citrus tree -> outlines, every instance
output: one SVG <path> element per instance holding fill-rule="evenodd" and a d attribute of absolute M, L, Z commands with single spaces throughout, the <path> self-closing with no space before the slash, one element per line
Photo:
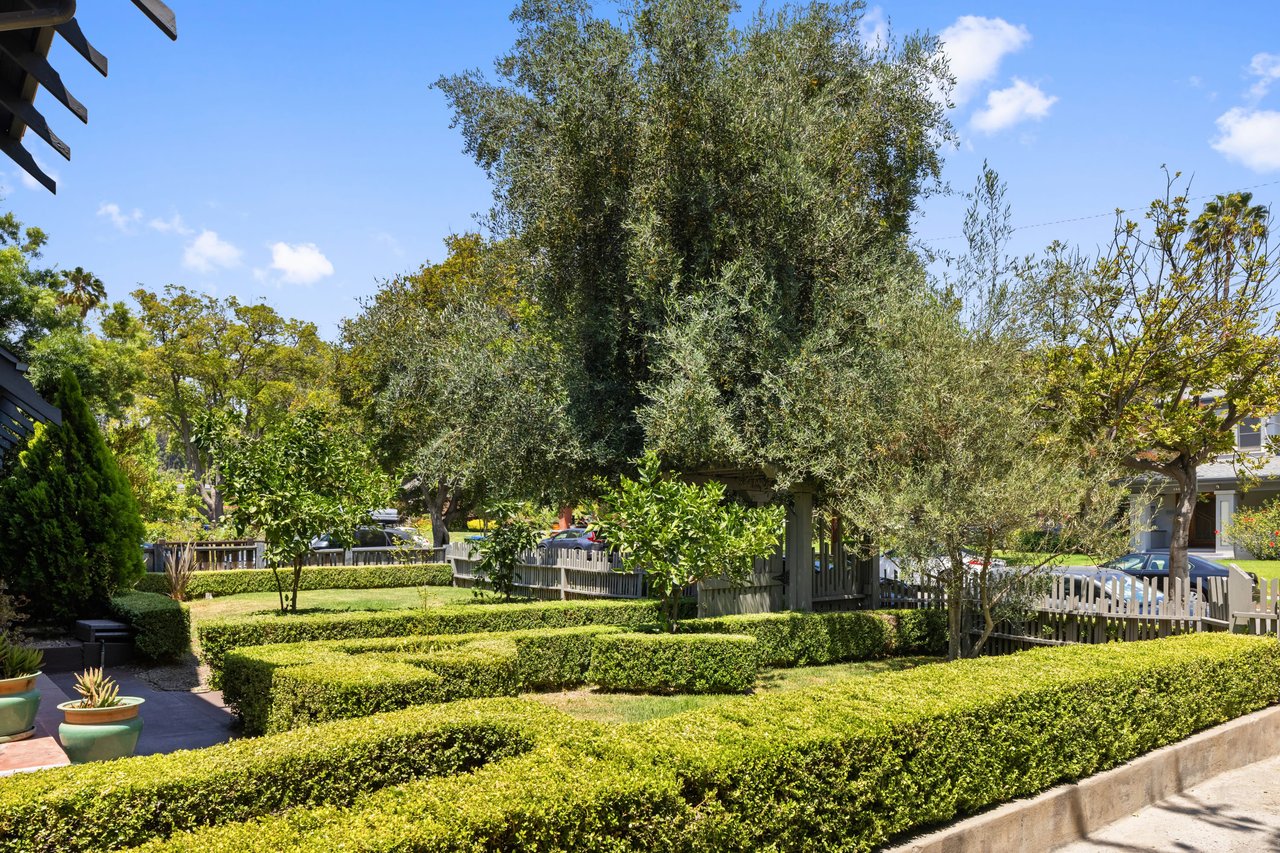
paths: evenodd
<path fill-rule="evenodd" d="M 771 553 L 778 546 L 782 533 L 785 509 L 781 506 L 748 508 L 726 500 L 724 484 L 714 481 L 699 485 L 683 482 L 662 470 L 657 454 L 651 451 L 638 461 L 637 478 L 623 477 L 600 498 L 598 520 L 590 527 L 622 554 L 622 571 L 644 571 L 651 595 L 659 600 L 662 627 L 673 633 L 677 628 L 681 595 L 685 588 L 707 578 L 722 577 L 742 583 L 750 576 L 754 559 Z"/>
<path fill-rule="evenodd" d="M 234 415 L 211 416 L 202 424 L 198 440 L 213 460 L 229 510 L 227 516 L 239 534 L 258 529 L 266 541 L 265 556 L 275 575 L 282 613 L 296 610 L 303 560 L 313 538 L 327 531 L 340 540 L 352 540 L 355 528 L 368 519 L 371 511 L 387 504 L 391 493 L 390 483 L 373 460 L 371 454 L 347 426 L 312 408 L 289 414 L 257 436 L 246 434 Z M 279 568 L 292 566 L 291 588 L 287 593 Z"/>

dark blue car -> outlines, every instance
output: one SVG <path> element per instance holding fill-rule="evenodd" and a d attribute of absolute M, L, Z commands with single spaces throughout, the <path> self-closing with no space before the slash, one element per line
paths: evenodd
<path fill-rule="evenodd" d="M 1140 578 L 1158 580 L 1166 579 L 1169 574 L 1170 554 L 1166 551 L 1149 551 L 1131 553 L 1106 563 L 1103 568 L 1118 570 Z M 1194 586 L 1202 586 L 1203 580 L 1213 577 L 1228 578 L 1230 573 L 1228 567 L 1220 563 L 1195 555 L 1188 554 L 1190 580 Z M 1248 573 L 1255 587 L 1258 583 L 1256 574 Z"/>

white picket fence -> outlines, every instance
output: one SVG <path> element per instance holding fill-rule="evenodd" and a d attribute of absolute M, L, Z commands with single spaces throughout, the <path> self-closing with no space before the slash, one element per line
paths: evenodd
<path fill-rule="evenodd" d="M 517 572 L 516 592 L 540 600 L 598 598 L 640 599 L 647 595 L 643 572 L 622 571 L 620 557 L 601 551 L 554 549 L 534 549 L 523 554 Z M 464 541 L 451 543 L 445 549 L 445 558 L 451 563 L 454 585 L 466 588 L 476 586 L 483 579 L 477 569 L 480 559 L 472 544 Z"/>

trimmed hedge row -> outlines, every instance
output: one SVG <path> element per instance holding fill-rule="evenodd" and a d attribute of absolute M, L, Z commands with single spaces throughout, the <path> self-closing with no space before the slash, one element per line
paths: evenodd
<path fill-rule="evenodd" d="M 299 805 L 350 804 L 362 793 L 424 777 L 463 773 L 493 760 L 525 752 L 550 729 L 569 722 L 562 714 L 537 703 L 487 699 L 483 704 L 463 702 L 437 708 L 419 708 L 359 720 L 329 723 L 307 738 L 291 734 L 238 740 L 205 749 L 95 763 L 11 776 L 0 783 L 0 851 L 73 851 L 119 849 L 182 829 L 254 818 Z"/>
<path fill-rule="evenodd" d="M 910 832 L 1101 771 L 1194 732 L 1280 701 L 1280 647 L 1271 639 L 1225 634 L 1196 634 L 1150 642 L 1060 647 L 908 670 L 816 688 L 738 699 L 648 723 L 603 729 L 584 722 L 549 730 L 524 754 L 489 764 L 468 775 L 422 780 L 370 794 L 351 808 L 302 809 L 258 821 L 182 833 L 142 848 L 153 853 L 164 851 L 463 850 L 867 850 Z"/>
<path fill-rule="evenodd" d="M 589 626 L 562 629 L 283 644 L 235 649 L 226 656 L 222 695 L 242 716 L 246 733 L 280 732 L 303 725 L 362 716 L 419 704 L 444 702 L 467 698 L 513 695 L 530 690 L 579 686 L 584 683 L 596 637 L 623 629 L 611 626 Z"/>
<path fill-rule="evenodd" d="M 197 630 L 202 657 L 210 665 L 215 683 L 220 676 L 224 658 L 231 649 L 250 646 L 338 639 L 419 636 L 603 625 L 634 627 L 657 621 L 657 605 L 651 600 L 631 601 L 575 601 L 508 604 L 465 604 L 406 610 L 287 615 L 264 614 L 198 623 Z"/>
<path fill-rule="evenodd" d="M 757 677 L 759 654 L 755 637 L 730 634 L 664 634 L 621 633 L 595 638 L 590 667 L 585 676 L 586 681 L 609 690 L 652 692 L 668 691 L 682 693 L 743 693 L 752 687 Z"/>
<path fill-rule="evenodd" d="M 340 589 L 363 589 L 420 586 L 452 586 L 451 566 L 443 564 L 418 564 L 365 566 L 303 567 L 299 590 Z M 271 569 L 201 570 L 194 573 L 187 587 L 188 596 L 203 596 L 208 593 L 217 596 L 259 592 L 277 592 L 276 579 Z M 147 573 L 135 586 L 136 590 L 166 594 L 170 592 L 167 576 L 162 573 Z M 280 571 L 287 586 L 291 584 L 291 568 Z"/>
<path fill-rule="evenodd" d="M 135 629 L 134 646 L 137 652 L 146 659 L 154 661 L 173 660 L 181 657 L 190 650 L 190 616 L 186 607 L 165 595 L 143 592 L 127 592 L 110 598 L 110 609 L 117 618 L 128 623 Z"/>
<path fill-rule="evenodd" d="M 757 640 L 761 667 L 788 667 L 865 660 L 892 655 L 945 653 L 947 644 L 947 618 L 944 609 L 921 609 L 816 613 L 792 612 L 743 615 L 691 620 L 681 623 L 682 630 L 698 633 L 726 633 L 752 636 Z"/>

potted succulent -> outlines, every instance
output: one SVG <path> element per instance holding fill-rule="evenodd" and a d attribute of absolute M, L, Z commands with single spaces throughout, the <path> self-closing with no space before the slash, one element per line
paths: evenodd
<path fill-rule="evenodd" d="M 13 644 L 5 635 L 0 634 L 0 743 L 24 739 L 32 735 L 40 697 L 36 682 L 43 660 L 43 654 L 38 650 Z"/>
<path fill-rule="evenodd" d="M 133 754 L 142 726 L 142 720 L 137 711 L 145 699 L 120 695 L 118 685 L 99 668 L 91 668 L 78 675 L 75 688 L 81 699 L 62 703 L 57 706 L 64 713 L 64 721 L 59 728 L 59 736 L 64 750 L 73 764 L 127 757 Z"/>

